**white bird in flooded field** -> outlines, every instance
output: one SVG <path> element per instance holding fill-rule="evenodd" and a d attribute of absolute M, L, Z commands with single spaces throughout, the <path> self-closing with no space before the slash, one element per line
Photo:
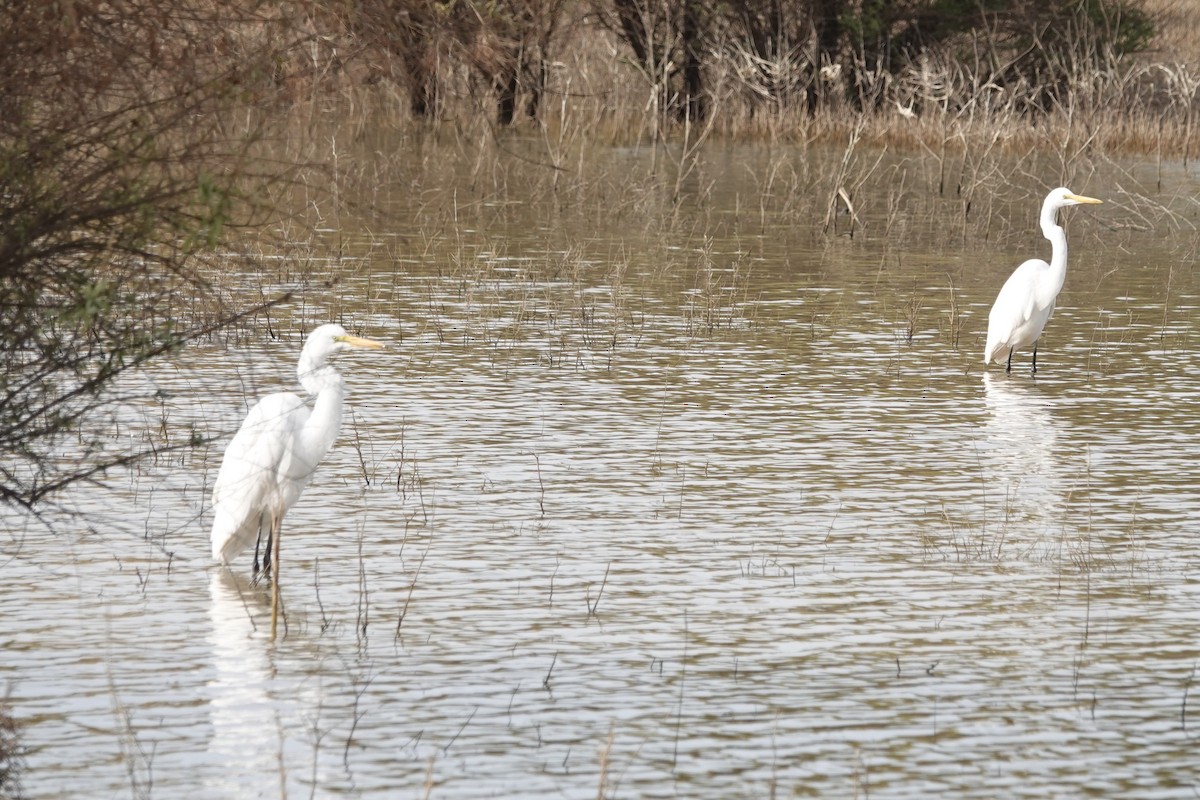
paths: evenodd
<path fill-rule="evenodd" d="M 382 348 L 382 343 L 349 335 L 341 325 L 327 324 L 316 328 L 307 338 L 297 365 L 298 381 L 315 400 L 311 410 L 300 396 L 289 392 L 272 393 L 261 399 L 251 410 L 227 448 L 213 490 L 214 521 L 211 534 L 213 559 L 228 564 L 253 542 L 255 546 L 254 572 L 259 573 L 258 548 L 264 532 L 268 535 L 262 570 L 270 573 L 273 549 L 272 638 L 274 634 L 279 588 L 280 531 L 285 514 L 297 500 L 319 464 L 339 434 L 346 394 L 342 377 L 327 360 L 334 352 L 354 348 Z"/>
<path fill-rule="evenodd" d="M 1012 352 L 1033 344 L 1032 373 L 1036 373 L 1037 342 L 1053 311 L 1056 299 L 1064 283 L 1067 263 L 1067 246 L 1064 229 L 1057 224 L 1057 212 L 1064 207 L 1079 204 L 1101 204 L 1101 200 L 1075 194 L 1061 186 L 1050 192 L 1043 203 L 1040 220 L 1043 235 L 1051 242 L 1052 254 L 1050 263 L 1040 259 L 1027 260 L 1013 272 L 1000 291 L 990 312 L 984 364 L 1006 359 L 1006 372 L 1011 371 Z"/>

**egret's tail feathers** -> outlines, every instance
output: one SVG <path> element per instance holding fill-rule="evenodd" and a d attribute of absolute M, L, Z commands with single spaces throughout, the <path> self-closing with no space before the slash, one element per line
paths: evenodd
<path fill-rule="evenodd" d="M 214 561 L 228 564 L 257 540 L 260 528 L 258 515 L 239 520 L 232 518 L 218 509 L 212 531 L 212 557 Z"/>
<path fill-rule="evenodd" d="M 1006 357 L 1010 349 L 1005 343 L 997 341 L 989 341 L 985 348 L 983 361 L 986 366 L 994 361 L 1001 361 Z"/>

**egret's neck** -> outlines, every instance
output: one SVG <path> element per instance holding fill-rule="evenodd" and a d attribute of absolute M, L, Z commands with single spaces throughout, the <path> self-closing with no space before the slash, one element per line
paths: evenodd
<path fill-rule="evenodd" d="M 311 365 L 302 357 L 298 369 L 298 379 L 311 396 L 315 396 L 314 408 L 305 425 L 304 437 L 308 440 L 309 452 L 315 455 L 314 466 L 334 442 L 339 434 L 346 391 L 341 375 L 330 364 Z"/>
<path fill-rule="evenodd" d="M 1044 235 L 1052 244 L 1052 256 L 1049 263 L 1058 287 L 1055 293 L 1060 289 L 1065 278 L 1067 259 L 1067 246 L 1065 232 L 1056 222 L 1057 208 L 1048 205 L 1043 208 L 1040 223 Z"/>
<path fill-rule="evenodd" d="M 318 396 L 327 389 L 333 388 L 341 391 L 343 386 L 341 376 L 334 367 L 326 362 L 323 356 L 319 358 L 314 358 L 306 352 L 302 352 L 297 367 L 297 375 L 300 383 L 311 396 Z"/>

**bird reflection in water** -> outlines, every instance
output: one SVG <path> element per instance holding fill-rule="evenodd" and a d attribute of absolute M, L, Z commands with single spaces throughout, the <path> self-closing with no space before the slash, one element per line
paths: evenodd
<path fill-rule="evenodd" d="M 985 403 L 988 413 L 980 453 L 987 497 L 992 504 L 999 497 L 1003 498 L 1002 519 L 1009 522 L 1034 523 L 1035 530 L 1050 530 L 1064 501 L 1064 469 L 1055 451 L 1061 425 L 1052 408 L 1053 400 L 1043 385 L 1015 380 L 1009 376 L 984 372 L 983 377 Z M 1026 525 L 1027 532 L 1035 532 Z"/>
<path fill-rule="evenodd" d="M 219 776 L 220 785 L 211 786 L 214 796 L 233 797 L 275 796 L 279 790 L 279 740 L 269 733 L 267 722 L 276 716 L 277 708 L 270 696 L 271 668 L 267 652 L 256 635 L 255 616 L 266 617 L 265 597 L 250 587 L 248 578 L 240 578 L 225 568 L 210 572 L 209 640 L 215 674 L 209 685 L 209 717 L 213 730 L 208 745 L 209 756 L 221 765 Z"/>

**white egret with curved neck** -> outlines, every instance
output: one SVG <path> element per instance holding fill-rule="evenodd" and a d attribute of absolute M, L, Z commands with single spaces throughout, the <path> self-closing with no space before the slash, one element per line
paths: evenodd
<path fill-rule="evenodd" d="M 1064 207 L 1079 204 L 1101 204 L 1101 200 L 1075 194 L 1063 186 L 1050 192 L 1043 203 L 1040 220 L 1043 235 L 1051 242 L 1052 254 L 1050 263 L 1040 259 L 1031 259 L 1021 264 L 1003 285 L 990 312 L 984 364 L 1006 359 L 1006 372 L 1010 372 L 1012 355 L 1015 350 L 1033 345 L 1031 373 L 1036 373 L 1037 342 L 1054 309 L 1055 302 L 1065 280 L 1067 259 L 1067 246 L 1064 229 L 1057 224 L 1057 212 Z"/>
<path fill-rule="evenodd" d="M 311 410 L 300 396 L 286 391 L 267 395 L 254 405 L 226 450 L 213 490 L 214 521 L 211 534 L 213 559 L 228 564 L 251 544 L 255 543 L 254 572 L 260 572 L 258 551 L 263 532 L 268 536 L 262 571 L 270 572 L 273 548 L 272 635 L 274 639 L 279 595 L 280 533 L 284 516 L 300 496 L 317 467 L 339 434 L 345 401 L 345 385 L 339 372 L 326 361 L 336 351 L 354 348 L 382 348 L 382 343 L 349 335 L 341 325 L 327 323 L 315 329 L 306 339 L 297 367 L 298 380 L 315 402 Z"/>

